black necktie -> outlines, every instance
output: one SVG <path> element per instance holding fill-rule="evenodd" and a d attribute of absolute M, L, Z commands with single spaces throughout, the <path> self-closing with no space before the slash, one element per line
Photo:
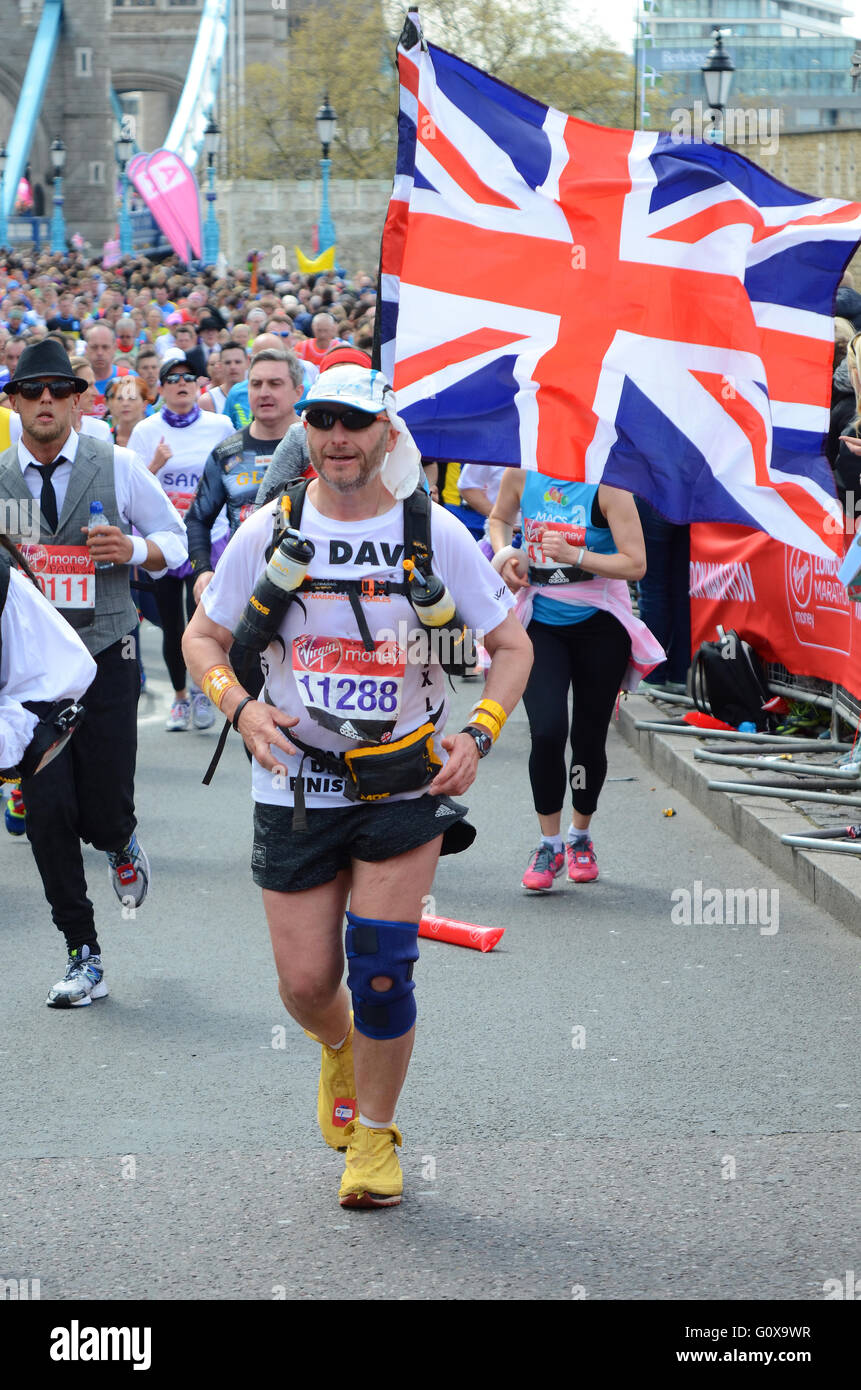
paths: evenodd
<path fill-rule="evenodd" d="M 61 456 L 48 465 L 37 465 L 42 480 L 40 500 L 40 508 L 47 525 L 52 532 L 56 532 L 58 525 L 58 517 L 57 500 L 52 480 L 52 476 L 57 467 L 67 460 Z"/>

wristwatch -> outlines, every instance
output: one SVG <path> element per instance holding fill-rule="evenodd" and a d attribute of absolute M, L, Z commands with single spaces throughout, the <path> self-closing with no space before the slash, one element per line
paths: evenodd
<path fill-rule="evenodd" d="M 460 731 L 470 736 L 475 742 L 480 759 L 484 757 L 490 752 L 493 745 L 493 740 L 489 732 L 476 726 L 468 725 Z"/>

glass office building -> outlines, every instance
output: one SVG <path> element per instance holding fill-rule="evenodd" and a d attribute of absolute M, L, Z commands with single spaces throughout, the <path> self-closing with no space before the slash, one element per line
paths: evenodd
<path fill-rule="evenodd" d="M 861 43 L 841 28 L 841 20 L 852 16 L 850 9 L 828 0 L 809 0 L 796 4 L 789 0 L 659 0 L 645 17 L 646 42 L 645 63 L 660 76 L 663 89 L 679 96 L 682 106 L 705 100 L 701 69 L 711 47 L 711 31 L 716 28 L 732 31 L 723 38 L 736 70 L 730 95 L 730 105 L 781 107 L 783 130 L 823 129 L 838 126 L 861 126 L 861 87 L 853 94 L 850 68 L 853 54 Z"/>

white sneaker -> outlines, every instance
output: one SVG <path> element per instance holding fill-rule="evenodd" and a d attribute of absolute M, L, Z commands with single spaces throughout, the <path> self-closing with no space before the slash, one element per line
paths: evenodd
<path fill-rule="evenodd" d="M 213 704 L 203 692 L 196 692 L 192 698 L 192 715 L 193 727 L 198 730 L 205 730 L 211 728 L 215 721 L 215 712 Z"/>
<path fill-rule="evenodd" d="M 168 731 L 186 731 L 190 728 L 191 708 L 189 700 L 177 699 L 172 706 L 164 728 Z"/>
<path fill-rule="evenodd" d="M 146 897 L 151 879 L 150 865 L 146 854 L 133 834 L 127 845 L 117 852 L 107 852 L 109 868 L 109 878 L 116 894 L 124 906 L 140 906 Z"/>
<path fill-rule="evenodd" d="M 89 955 L 89 948 L 85 946 L 69 953 L 67 970 L 64 978 L 52 988 L 46 1001 L 50 1008 L 64 1008 L 89 1006 L 93 1000 L 107 996 L 108 990 L 104 980 L 104 972 L 100 955 Z"/>

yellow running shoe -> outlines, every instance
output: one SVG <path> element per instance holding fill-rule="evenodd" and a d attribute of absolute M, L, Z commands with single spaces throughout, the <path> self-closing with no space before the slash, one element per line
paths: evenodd
<path fill-rule="evenodd" d="M 318 1095 L 318 1123 L 326 1143 L 342 1153 L 348 1145 L 345 1133 L 346 1126 L 357 1116 L 357 1108 L 353 1061 L 353 1019 L 351 1014 L 349 1031 L 346 1039 L 338 1051 L 321 1042 L 322 1059 Z M 304 1029 L 309 1038 L 319 1043 L 321 1039 Z"/>
<path fill-rule="evenodd" d="M 341 1206 L 347 1208 L 370 1208 L 394 1206 L 400 1204 L 403 1188 L 402 1170 L 395 1150 L 403 1142 L 401 1133 L 395 1124 L 383 1129 L 369 1129 L 355 1119 L 347 1132 L 348 1142 L 345 1169 L 340 1188 L 339 1199 Z"/>

